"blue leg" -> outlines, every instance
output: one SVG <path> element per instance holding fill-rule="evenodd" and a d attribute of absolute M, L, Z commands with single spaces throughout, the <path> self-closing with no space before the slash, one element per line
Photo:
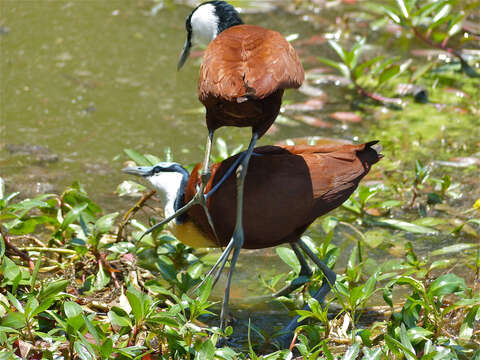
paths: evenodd
<path fill-rule="evenodd" d="M 299 246 L 322 271 L 325 277 L 319 290 L 315 293 L 313 297 L 320 303 L 322 303 L 334 284 L 336 280 L 336 274 L 318 258 L 308 246 L 301 240 L 297 241 Z M 298 320 L 301 316 L 295 316 L 290 322 L 282 331 L 285 334 L 278 338 L 279 343 L 286 348 L 290 345 L 295 330 L 300 324 Z M 306 309 L 310 310 L 308 305 L 302 309 Z"/>

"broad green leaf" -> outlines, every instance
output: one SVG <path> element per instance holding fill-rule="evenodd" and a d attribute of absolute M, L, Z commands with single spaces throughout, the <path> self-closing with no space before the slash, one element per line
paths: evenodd
<path fill-rule="evenodd" d="M 413 346 L 410 341 L 404 324 L 401 324 L 400 331 L 400 339 L 402 344 L 405 348 L 409 350 L 409 351 L 405 353 L 406 358 L 409 360 L 417 360 L 417 358 Z M 413 356 L 410 354 L 414 354 Z"/>
<path fill-rule="evenodd" d="M 61 227 L 62 230 L 64 230 L 71 224 L 76 221 L 84 210 L 88 208 L 88 203 L 84 203 L 77 206 L 76 206 L 67 213 L 64 218 Z"/>
<path fill-rule="evenodd" d="M 384 70 L 380 75 L 378 83 L 380 85 L 386 82 L 400 73 L 400 66 L 398 65 L 392 65 Z"/>
<path fill-rule="evenodd" d="M 68 280 L 57 280 L 50 282 L 46 287 L 42 288 L 38 296 L 38 299 L 40 302 L 47 301 L 51 298 L 54 297 L 60 293 L 65 291 L 67 286 L 68 286 L 69 282 Z"/>
<path fill-rule="evenodd" d="M 16 279 L 17 277 L 21 276 L 21 272 L 20 268 L 8 257 L 5 257 L 1 265 L 0 270 L 0 274 L 2 274 L 5 279 L 12 281 Z"/>
<path fill-rule="evenodd" d="M 441 296 L 445 295 L 450 294 L 464 290 L 466 287 L 464 279 L 463 279 L 452 273 L 451 273 L 440 276 L 428 287 L 427 293 L 430 297 L 437 296 Z"/>
<path fill-rule="evenodd" d="M 472 307 L 467 314 L 460 328 L 459 334 L 459 338 L 463 341 L 469 341 L 472 337 L 475 326 L 475 321 L 479 321 L 480 319 L 480 305 L 475 305 L 477 306 Z"/>
<path fill-rule="evenodd" d="M 132 309 L 132 312 L 135 318 L 137 323 L 138 323 L 143 320 L 145 315 L 144 310 L 144 303 L 143 294 L 136 289 L 136 288 L 131 285 L 130 285 L 126 293 L 127 298 Z"/>
<path fill-rule="evenodd" d="M 111 323 L 116 326 L 121 327 L 130 327 L 131 329 L 132 325 L 129 316 L 124 310 L 114 306 L 108 313 L 107 315 Z"/>
<path fill-rule="evenodd" d="M 283 247 L 279 247 L 275 249 L 277 253 L 278 256 L 288 265 L 293 269 L 295 273 L 299 273 L 300 271 L 300 264 L 293 250 L 289 248 Z"/>
<path fill-rule="evenodd" d="M 417 225 L 407 222 L 399 220 L 393 219 L 382 219 L 379 221 L 381 224 L 385 224 L 397 229 L 403 230 L 411 233 L 424 234 L 434 234 L 438 232 L 434 229 L 427 227 Z"/>
<path fill-rule="evenodd" d="M 475 243 L 458 243 L 456 244 L 444 247 L 440 249 L 435 250 L 430 253 L 431 256 L 438 256 L 462 252 L 473 249 L 478 248 L 480 245 Z"/>
<path fill-rule="evenodd" d="M 64 311 L 67 318 L 72 318 L 77 316 L 83 313 L 83 310 L 81 306 L 76 303 L 72 301 L 66 301 L 64 304 Z"/>
<path fill-rule="evenodd" d="M 83 342 L 77 340 L 74 344 L 75 354 L 82 360 L 95 360 L 95 354 L 90 352 L 85 344 L 81 343 Z"/>
<path fill-rule="evenodd" d="M 98 271 L 95 278 L 95 288 L 96 290 L 100 290 L 107 286 L 110 281 L 110 277 L 107 273 L 103 268 L 103 266 L 100 262 L 99 265 Z"/>
<path fill-rule="evenodd" d="M 211 359 L 213 359 L 215 354 L 215 347 L 211 340 L 207 339 L 208 340 L 204 341 L 200 348 L 195 357 L 196 360 Z"/>
<path fill-rule="evenodd" d="M 406 347 L 400 342 L 390 336 L 391 335 L 386 334 L 384 336 L 387 347 L 395 353 L 399 355 L 403 355 L 408 356 L 408 359 L 416 359 L 416 357 L 415 353 L 413 353 Z"/>
<path fill-rule="evenodd" d="M 95 226 L 97 232 L 101 234 L 105 233 L 109 231 L 113 225 L 115 220 L 119 213 L 117 212 L 113 212 L 115 213 L 108 214 L 103 216 L 96 221 Z"/>
<path fill-rule="evenodd" d="M 412 344 L 416 345 L 417 344 L 421 341 L 423 340 L 427 340 L 434 333 L 421 327 L 412 327 L 414 328 L 409 328 L 407 331 L 409 340 L 410 340 Z"/>
<path fill-rule="evenodd" d="M 24 314 L 23 314 L 19 312 L 9 312 L 5 317 L 1 319 L 0 324 L 1 326 L 9 328 L 18 329 L 24 329 L 26 325 L 26 320 Z"/>
<path fill-rule="evenodd" d="M 200 289 L 200 293 L 199 302 L 202 304 L 206 303 L 211 292 L 213 285 L 213 279 L 210 275 L 205 281 L 201 288 Z"/>
<path fill-rule="evenodd" d="M 149 166 L 156 165 L 151 163 L 150 162 L 146 157 L 135 150 L 131 149 L 124 149 L 124 152 L 139 166 Z"/>
<path fill-rule="evenodd" d="M 9 292 L 7 290 L 7 297 L 10 302 L 12 306 L 14 306 L 16 310 L 23 314 L 25 313 L 24 307 L 23 306 L 21 302 L 13 295 Z"/>
<path fill-rule="evenodd" d="M 107 338 L 103 343 L 100 348 L 100 351 L 104 359 L 109 359 L 110 355 L 113 351 L 113 342 L 111 338 Z"/>

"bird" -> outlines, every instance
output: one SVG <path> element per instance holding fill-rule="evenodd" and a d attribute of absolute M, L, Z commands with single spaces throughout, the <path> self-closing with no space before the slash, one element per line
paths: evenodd
<path fill-rule="evenodd" d="M 339 206 L 354 192 L 360 181 L 370 170 L 371 166 L 382 158 L 381 147 L 376 140 L 362 144 L 339 144 L 278 146 L 270 145 L 255 148 L 255 155 L 251 159 L 245 182 L 245 193 L 243 213 L 245 240 L 241 246 L 246 249 L 263 249 L 287 243 L 291 246 L 301 265 L 299 277 L 273 296 L 287 295 L 305 283 L 297 280 L 313 275 L 303 252 L 318 266 L 325 276 L 321 287 L 314 296 L 321 303 L 335 282 L 336 274 L 323 263 L 301 239 L 301 235 L 316 218 L 325 214 Z M 212 175 L 206 186 L 206 192 L 212 191 L 219 182 L 224 181 L 207 200 L 207 205 L 217 232 L 215 237 L 204 210 L 197 204 L 168 224 L 168 228 L 178 240 L 192 247 L 226 247 L 207 277 L 215 271 L 214 284 L 220 275 L 231 252 L 234 251 L 225 289 L 220 317 L 220 327 L 223 328 L 225 316 L 227 312 L 232 275 L 240 250 L 233 246 L 230 240 L 236 225 L 236 212 L 231 203 L 236 194 L 236 181 L 230 170 L 242 154 L 238 154 L 212 166 Z M 197 164 L 190 173 L 178 163 L 163 162 L 151 167 L 126 167 L 123 172 L 144 177 L 158 192 L 166 217 L 172 214 L 195 196 L 197 188 L 202 180 L 201 176 L 202 164 Z M 287 327 L 290 332 L 296 328 L 298 318 L 294 318 Z"/>
<path fill-rule="evenodd" d="M 203 58 L 198 81 L 198 97 L 206 109 L 206 123 L 208 130 L 207 144 L 201 174 L 201 181 L 195 194 L 187 204 L 150 229 L 146 233 L 150 232 L 183 213 L 196 204 L 201 205 L 206 213 L 208 222 L 218 242 L 220 242 L 206 202 L 205 187 L 211 176 L 210 165 L 210 155 L 214 133 L 219 128 L 224 126 L 251 127 L 252 135 L 248 149 L 242 153 L 233 167 L 237 169 L 237 190 L 236 225 L 231 240 L 231 247 L 240 250 L 245 240 L 242 218 L 244 183 L 250 159 L 257 140 L 264 135 L 279 114 L 283 94 L 285 89 L 300 87 L 304 79 L 304 70 L 298 55 L 288 41 L 278 32 L 258 26 L 244 24 L 235 8 L 225 1 L 209 1 L 201 4 L 192 11 L 186 20 L 187 37 L 178 64 L 179 70 L 185 63 L 193 46 L 202 45 L 207 46 Z"/>

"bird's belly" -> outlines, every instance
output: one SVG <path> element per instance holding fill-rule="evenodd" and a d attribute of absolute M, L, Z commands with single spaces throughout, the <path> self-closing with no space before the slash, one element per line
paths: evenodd
<path fill-rule="evenodd" d="M 188 221 L 182 224 L 174 224 L 170 225 L 169 229 L 174 236 L 180 241 L 185 244 L 194 248 L 219 247 L 218 244 L 211 239 L 203 232 L 191 221 Z"/>

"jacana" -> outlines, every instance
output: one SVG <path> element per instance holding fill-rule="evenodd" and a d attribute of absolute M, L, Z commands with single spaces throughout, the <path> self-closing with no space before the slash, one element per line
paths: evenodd
<path fill-rule="evenodd" d="M 300 276 L 311 276 L 312 272 L 303 256 L 302 251 L 319 267 L 325 276 L 324 282 L 314 297 L 321 303 L 337 277 L 300 239 L 301 235 L 314 220 L 341 205 L 353 192 L 370 169 L 382 156 L 379 152 L 381 148 L 374 142 L 359 145 L 267 146 L 255 148 L 255 155 L 251 159 L 245 182 L 243 216 L 244 236 L 243 249 L 262 249 L 286 243 L 290 244 L 301 265 Z M 220 316 L 222 327 L 228 306 L 231 280 L 240 249 L 232 245 L 231 238 L 236 226 L 237 215 L 234 205 L 237 184 L 234 177 L 228 174 L 241 155 L 236 155 L 212 166 L 212 175 L 206 186 L 206 191 L 210 191 L 218 182 L 223 181 L 206 203 L 217 232 L 215 236 L 203 210 L 198 204 L 168 224 L 169 229 L 179 240 L 192 247 L 227 247 L 209 274 L 218 269 L 214 279 L 217 280 L 231 252 L 233 253 Z M 201 164 L 196 165 L 191 174 L 177 163 L 164 162 L 151 167 L 131 167 L 123 169 L 126 173 L 142 176 L 148 180 L 159 193 L 167 218 L 194 197 L 201 180 Z M 275 295 L 285 295 L 301 286 L 301 282 L 294 281 Z M 286 328 L 292 332 L 297 325 L 297 317 Z"/>
<path fill-rule="evenodd" d="M 204 208 L 209 223 L 215 236 L 216 230 L 208 209 L 204 193 L 206 184 L 211 175 L 209 168 L 210 154 L 214 131 L 223 126 L 252 127 L 252 136 L 248 149 L 237 160 L 240 164 L 237 176 L 237 191 L 236 224 L 229 247 L 239 251 L 245 240 L 242 217 L 244 194 L 244 182 L 250 158 L 256 142 L 269 128 L 275 120 L 280 110 L 284 89 L 300 87 L 304 79 L 304 71 L 301 62 L 294 49 L 279 32 L 252 25 L 244 25 L 238 13 L 233 6 L 223 1 L 210 1 L 197 6 L 186 19 L 187 38 L 178 65 L 178 70 L 183 66 L 193 46 L 200 45 L 207 45 L 201 66 L 198 87 L 199 100 L 203 103 L 206 109 L 206 122 L 208 130 L 207 143 L 199 187 L 189 203 L 156 226 L 160 226 L 186 211 L 195 204 L 199 204 Z"/>

